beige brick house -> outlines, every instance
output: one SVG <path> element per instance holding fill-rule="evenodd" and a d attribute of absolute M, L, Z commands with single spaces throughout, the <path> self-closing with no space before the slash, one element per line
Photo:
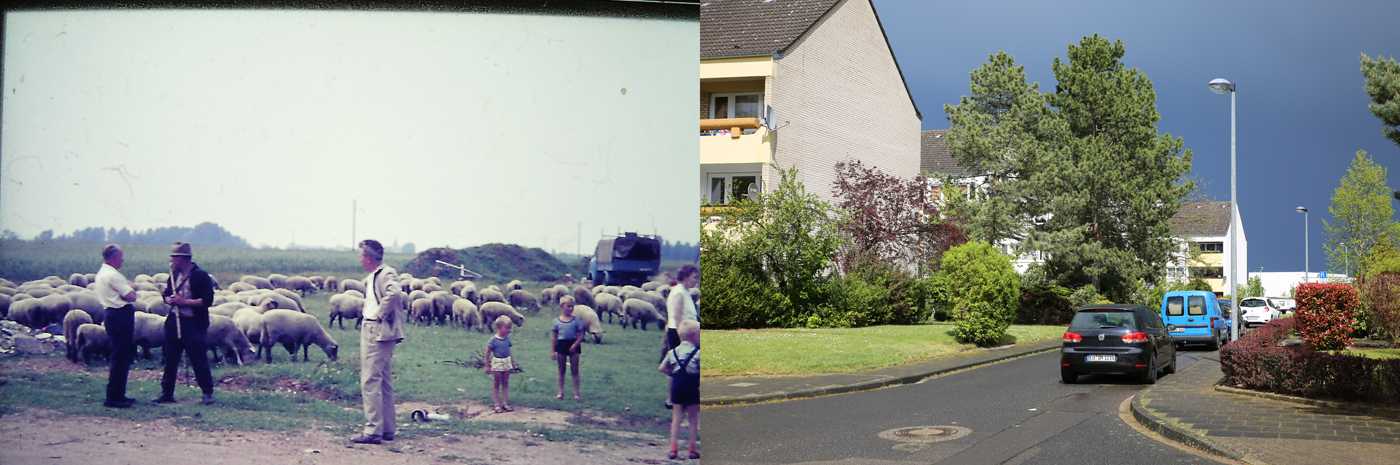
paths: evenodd
<path fill-rule="evenodd" d="M 778 176 L 769 163 L 785 168 L 796 166 L 807 190 L 831 201 L 836 162 L 856 159 L 907 180 L 919 174 L 921 115 L 916 107 L 870 0 L 711 0 L 701 5 L 700 123 L 701 195 L 710 203 L 728 203 L 737 192 L 726 192 L 723 186 L 731 182 L 741 196 L 752 183 L 765 190 L 776 186 Z M 765 119 L 771 107 L 772 121 Z"/>

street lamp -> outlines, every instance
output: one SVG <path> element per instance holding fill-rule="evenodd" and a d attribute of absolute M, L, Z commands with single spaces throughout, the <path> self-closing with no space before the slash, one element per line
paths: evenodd
<path fill-rule="evenodd" d="M 1308 239 L 1307 216 L 1308 209 L 1299 205 L 1295 210 L 1305 214 L 1305 265 L 1304 282 L 1306 283 L 1308 279 L 1308 275 L 1310 267 L 1308 256 Z"/>
<path fill-rule="evenodd" d="M 1212 92 L 1219 94 L 1229 93 L 1231 97 L 1231 195 L 1229 224 L 1230 248 L 1230 268 L 1228 284 L 1235 287 L 1230 290 L 1232 320 L 1239 323 L 1239 301 L 1236 268 L 1237 270 L 1236 224 L 1235 220 L 1237 203 L 1236 192 L 1236 151 L 1235 112 L 1235 85 L 1224 78 L 1217 78 L 1209 82 L 1209 87 Z M 1238 340 L 1240 324 L 1233 324 L 1231 328 L 1231 340 Z"/>

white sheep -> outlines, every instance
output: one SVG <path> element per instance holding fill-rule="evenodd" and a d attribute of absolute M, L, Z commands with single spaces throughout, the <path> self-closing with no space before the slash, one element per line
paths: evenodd
<path fill-rule="evenodd" d="M 609 323 L 612 323 L 614 314 L 618 317 L 619 322 L 626 322 L 626 317 L 622 309 L 622 300 L 617 297 L 607 293 L 601 293 L 594 297 L 596 303 L 593 307 L 600 318 L 606 314 Z"/>
<path fill-rule="evenodd" d="M 262 354 L 261 337 L 263 329 L 262 311 L 256 310 L 260 307 L 246 307 L 237 311 L 232 318 L 235 325 L 244 335 L 249 344 L 256 348 L 255 358 L 261 358 Z"/>
<path fill-rule="evenodd" d="M 323 288 L 331 291 L 332 292 L 337 292 L 341 291 L 338 279 L 334 276 L 327 276 L 324 281 Z"/>
<path fill-rule="evenodd" d="M 486 325 L 483 324 L 480 312 L 476 305 L 468 299 L 459 299 L 453 302 L 452 311 L 452 320 L 455 325 L 468 329 L 477 328 L 483 332 L 486 332 Z"/>
<path fill-rule="evenodd" d="M 308 278 L 300 276 L 292 276 L 287 278 L 284 286 L 286 290 L 299 292 L 302 296 L 315 293 L 317 289 L 316 285 Z"/>
<path fill-rule="evenodd" d="M 76 335 L 76 346 L 78 354 L 84 364 L 90 363 L 95 358 L 99 357 L 104 358 L 108 358 L 110 351 L 110 342 L 104 327 L 96 324 L 82 324 L 77 328 Z"/>
<path fill-rule="evenodd" d="M 502 302 L 491 301 L 483 303 L 479 308 L 482 315 L 482 322 L 494 322 L 499 316 L 504 315 L 511 319 L 516 326 L 523 326 L 524 317 L 511 306 Z"/>
<path fill-rule="evenodd" d="M 340 282 L 340 286 L 341 292 L 345 292 L 349 290 L 358 290 L 362 295 L 366 293 L 367 289 L 364 282 L 359 280 L 348 278 Z"/>
<path fill-rule="evenodd" d="M 480 299 L 479 306 L 483 305 L 488 302 L 494 302 L 507 303 L 505 296 L 497 289 L 491 289 L 496 286 L 491 286 L 493 287 L 479 292 Z M 494 321 L 493 319 L 488 321 Z"/>
<path fill-rule="evenodd" d="M 593 336 L 594 343 L 601 343 L 601 338 L 606 331 L 602 328 L 598 315 L 593 309 L 587 306 L 575 304 L 573 312 L 573 315 L 581 321 L 589 334 Z"/>
<path fill-rule="evenodd" d="M 88 284 L 85 274 L 73 273 L 68 280 L 68 284 L 85 288 Z"/>
<path fill-rule="evenodd" d="M 291 290 L 279 288 L 273 291 L 287 298 L 296 303 L 296 309 L 304 313 L 306 312 L 301 296 Z"/>
<path fill-rule="evenodd" d="M 411 301 L 409 313 L 410 320 L 422 324 L 425 322 L 430 323 L 433 317 L 433 310 L 434 304 L 433 299 L 427 297 Z"/>
<path fill-rule="evenodd" d="M 309 346 L 313 344 L 320 346 L 331 361 L 337 361 L 338 345 L 320 324 L 316 317 L 293 310 L 274 309 L 266 311 L 263 315 L 263 333 L 260 339 L 260 343 L 269 364 L 272 360 L 271 347 L 280 342 L 292 355 L 293 360 L 298 347 L 303 351 L 303 361 L 309 361 Z"/>
<path fill-rule="evenodd" d="M 624 323 L 624 327 L 630 326 L 635 329 L 640 322 L 640 329 L 645 331 L 648 323 L 655 322 L 658 329 L 665 329 L 664 319 L 652 304 L 644 300 L 638 299 L 629 299 L 623 302 L 623 309 L 627 317 Z"/>
<path fill-rule="evenodd" d="M 258 289 L 255 285 L 240 281 L 232 283 L 228 286 L 228 290 L 236 293 Z"/>
<path fill-rule="evenodd" d="M 511 291 L 516 290 L 523 290 L 523 283 L 518 280 L 513 280 L 506 284 L 506 289 Z"/>
<path fill-rule="evenodd" d="M 208 349 L 215 355 L 214 360 L 218 362 L 220 353 L 233 358 L 240 367 L 257 359 L 246 336 L 236 325 L 232 318 L 210 314 L 210 324 L 206 333 L 205 342 Z"/>
<path fill-rule="evenodd" d="M 531 314 L 539 311 L 540 307 L 539 302 L 535 295 L 522 289 L 511 290 L 507 298 L 509 303 L 514 307 L 522 309 Z"/>
<path fill-rule="evenodd" d="M 138 312 L 135 315 L 133 330 L 133 344 L 143 349 L 143 358 L 150 359 L 150 347 L 163 347 L 165 342 L 165 325 L 166 317 L 152 313 Z"/>
<path fill-rule="evenodd" d="M 79 326 L 86 324 L 92 324 L 93 321 L 86 311 L 74 309 L 69 311 L 64 318 L 63 323 L 65 341 L 66 355 L 69 360 L 76 363 L 78 359 L 77 333 Z"/>
<path fill-rule="evenodd" d="M 460 298 L 460 297 L 448 291 L 442 290 L 432 292 L 428 294 L 433 303 L 432 318 L 437 324 L 445 324 L 447 319 L 451 317 L 454 302 Z"/>
<path fill-rule="evenodd" d="M 359 330 L 361 326 L 363 318 L 362 311 L 365 303 L 365 299 L 356 297 L 346 294 L 336 294 L 330 298 L 329 303 L 331 308 L 328 325 L 335 324 L 339 319 L 340 325 L 340 329 L 344 329 L 344 319 L 352 319 L 356 320 L 355 329 Z"/>
<path fill-rule="evenodd" d="M 307 278 L 316 289 L 320 290 L 325 289 L 325 279 L 318 275 L 314 275 L 308 278 Z"/>
<path fill-rule="evenodd" d="M 287 284 L 288 276 L 280 274 L 274 273 L 269 275 L 267 279 L 274 289 L 285 289 Z"/>
<path fill-rule="evenodd" d="M 209 309 L 210 315 L 218 315 L 230 318 L 239 310 L 243 308 L 248 308 L 252 306 L 241 302 L 233 301 L 214 306 Z"/>
<path fill-rule="evenodd" d="M 239 279 L 240 281 L 254 286 L 259 289 L 265 289 L 269 290 L 273 289 L 272 283 L 268 279 L 257 276 L 246 275 Z"/>
<path fill-rule="evenodd" d="M 593 296 L 589 289 L 581 286 L 577 286 L 571 291 L 576 305 L 584 305 L 592 307 L 594 304 Z"/>

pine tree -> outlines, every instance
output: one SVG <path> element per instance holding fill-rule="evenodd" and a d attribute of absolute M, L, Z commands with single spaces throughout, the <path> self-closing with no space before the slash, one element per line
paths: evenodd
<path fill-rule="evenodd" d="M 1014 57 L 1001 51 L 988 57 L 988 61 L 971 73 L 970 96 L 963 96 L 958 106 L 944 105 L 950 124 L 947 140 L 949 151 L 967 171 L 961 174 L 940 176 L 938 182 L 942 186 L 977 184 L 965 203 L 960 196 L 951 196 L 950 206 L 965 214 L 970 238 L 996 244 L 1005 239 L 1023 240 L 1029 219 L 1025 216 L 1024 199 L 1030 195 L 1022 181 L 1033 171 L 1038 160 L 1044 158 L 1047 147 L 1043 135 L 1056 131 L 1058 119 L 1046 117 L 1044 97 L 1038 90 L 1038 83 L 1027 84 L 1023 65 L 1015 66 Z"/>
<path fill-rule="evenodd" d="M 1333 271 L 1345 271 L 1355 276 L 1367 276 L 1367 255 L 1381 242 L 1394 242 L 1400 238 L 1400 224 L 1393 220 L 1394 212 L 1389 197 L 1392 191 L 1386 185 L 1387 169 L 1373 163 L 1364 150 L 1358 151 L 1347 176 L 1341 180 L 1341 184 L 1334 192 L 1329 210 L 1334 219 L 1333 223 L 1323 219 L 1324 227 L 1329 236 L 1324 245 L 1330 266 Z"/>
<path fill-rule="evenodd" d="M 1391 128 L 1400 127 L 1400 63 L 1393 58 L 1387 60 L 1379 56 L 1373 59 L 1362 53 L 1361 58 L 1361 70 L 1366 79 L 1365 91 L 1371 97 L 1372 101 L 1369 107 L 1372 113 L 1383 122 L 1383 132 L 1387 138 L 1400 146 L 1400 130 Z"/>
<path fill-rule="evenodd" d="M 1192 155 L 1181 139 L 1158 134 L 1155 124 L 1161 119 L 1155 108 L 1155 94 L 1150 80 L 1135 68 L 1126 68 L 1120 60 L 1126 52 L 1121 40 L 1112 43 L 1096 34 L 1068 47 L 1068 65 L 1055 58 L 1053 68 L 1057 83 L 1055 91 L 1045 99 L 1068 130 L 1051 136 L 1059 155 L 1047 158 L 1031 177 L 1031 188 L 1040 194 L 1027 207 L 1032 217 L 1048 219 L 1034 227 L 1027 240 L 1028 247 L 1048 252 L 1047 272 L 1062 284 L 1091 283 L 1104 295 L 1117 299 L 1125 284 L 1140 279 L 1155 284 L 1173 249 L 1169 221 L 1177 211 L 1183 197 L 1194 189 L 1194 182 L 1182 178 L 1190 169 Z"/>

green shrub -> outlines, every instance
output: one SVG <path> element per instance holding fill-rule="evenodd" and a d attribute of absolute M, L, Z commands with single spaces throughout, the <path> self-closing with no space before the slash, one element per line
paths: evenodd
<path fill-rule="evenodd" d="M 1073 291 L 1069 299 L 1071 304 L 1075 309 L 1091 305 L 1097 304 L 1105 300 L 1104 297 L 1098 294 L 1094 286 L 1089 283 Z"/>
<path fill-rule="evenodd" d="M 763 272 L 756 259 L 727 249 L 707 251 L 700 256 L 700 274 L 706 290 L 702 295 L 700 321 L 705 329 L 715 329 L 760 328 L 774 326 L 789 326 L 791 322 L 785 319 L 790 313 L 790 304 L 784 296 Z"/>
<path fill-rule="evenodd" d="M 1072 293 L 1069 289 L 1056 285 L 1043 285 L 1023 288 L 1017 312 L 1016 324 L 1040 325 L 1067 325 L 1073 317 L 1075 309 L 1070 300 Z"/>
<path fill-rule="evenodd" d="M 1195 290 L 1213 292 L 1214 290 L 1212 286 L 1203 279 L 1199 277 L 1192 277 L 1186 284 L 1184 290 Z"/>
<path fill-rule="evenodd" d="M 969 242 L 950 249 L 943 258 L 943 280 L 948 286 L 954 307 L 952 314 L 955 324 L 955 331 L 961 341 L 985 346 L 998 343 L 1015 317 L 1020 295 L 1020 276 L 1014 271 L 1009 258 L 986 242 Z"/>

